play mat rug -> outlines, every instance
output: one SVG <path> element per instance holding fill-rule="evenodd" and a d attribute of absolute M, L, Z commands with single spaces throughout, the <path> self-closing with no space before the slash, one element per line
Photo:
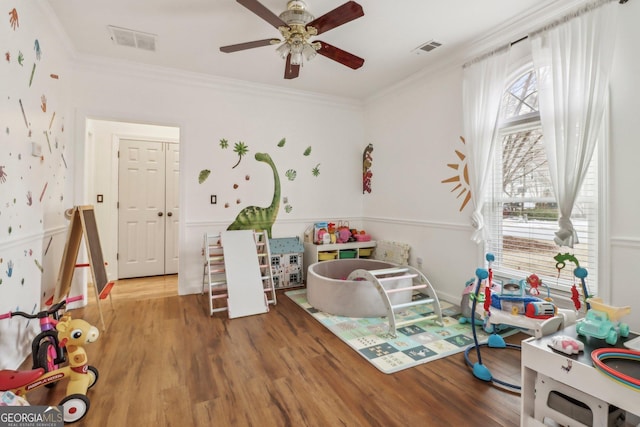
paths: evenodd
<path fill-rule="evenodd" d="M 444 326 L 440 326 L 429 320 L 412 324 L 397 329 L 397 339 L 388 334 L 388 323 L 386 318 L 352 318 L 332 315 L 317 310 L 308 303 L 305 289 L 285 292 L 287 296 L 382 372 L 389 374 L 464 351 L 474 341 L 470 324 L 461 324 L 457 321 L 461 314 L 459 306 L 440 300 Z M 406 309 L 395 314 L 397 322 L 418 316 L 427 316 L 433 312 L 429 306 L 423 305 Z M 479 342 L 486 342 L 488 336 L 481 328 L 477 328 L 477 335 Z M 501 336 L 508 336 L 518 331 L 512 329 L 501 332 Z"/>

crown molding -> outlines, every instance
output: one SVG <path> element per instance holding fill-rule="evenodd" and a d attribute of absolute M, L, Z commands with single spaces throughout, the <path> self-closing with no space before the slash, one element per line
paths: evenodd
<path fill-rule="evenodd" d="M 421 84 L 433 77 L 441 74 L 448 73 L 453 69 L 459 68 L 465 63 L 483 53 L 514 42 L 523 38 L 530 32 L 567 13 L 579 6 L 586 4 L 587 0 L 547 0 L 530 9 L 514 19 L 467 43 L 462 43 L 449 52 L 445 60 L 437 61 L 403 80 L 370 96 L 365 99 L 365 104 L 372 102 L 407 89 L 416 84 Z"/>
<path fill-rule="evenodd" d="M 74 69 L 97 74 L 107 74 L 156 81 L 160 83 L 170 83 L 182 86 L 201 87 L 222 91 L 275 98 L 279 98 L 289 101 L 295 101 L 307 103 L 311 102 L 322 105 L 327 105 L 355 110 L 362 110 L 363 102 L 357 99 L 338 97 L 303 91 L 283 89 L 279 87 L 187 71 L 135 62 L 83 54 L 76 54 L 73 61 Z"/>

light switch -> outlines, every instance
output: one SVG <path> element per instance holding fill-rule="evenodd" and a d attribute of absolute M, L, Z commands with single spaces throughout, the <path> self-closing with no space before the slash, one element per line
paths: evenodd
<path fill-rule="evenodd" d="M 35 157 L 40 157 L 41 155 L 42 150 L 41 145 L 35 142 L 32 142 L 31 145 L 31 155 Z"/>

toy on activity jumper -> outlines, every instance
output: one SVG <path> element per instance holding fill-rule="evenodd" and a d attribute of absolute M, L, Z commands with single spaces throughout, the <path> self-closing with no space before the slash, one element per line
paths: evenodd
<path fill-rule="evenodd" d="M 580 279 L 583 298 L 581 299 L 585 302 L 587 310 L 591 307 L 588 301 L 589 293 L 585 280 L 588 275 L 587 270 L 579 265 L 577 258 L 573 255 L 568 253 L 563 254 L 559 253 L 553 259 L 557 261 L 556 268 L 558 271 L 558 278 L 561 271 L 566 265 L 566 261 L 571 261 L 577 266 L 573 271 L 574 276 Z M 572 299 L 576 310 L 580 310 L 581 306 L 582 306 L 579 292 L 575 284 L 571 288 Z"/>

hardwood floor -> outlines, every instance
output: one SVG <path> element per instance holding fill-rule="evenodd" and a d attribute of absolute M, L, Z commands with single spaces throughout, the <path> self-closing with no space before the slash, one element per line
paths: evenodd
<path fill-rule="evenodd" d="M 113 304 L 101 302 L 107 328 L 96 342 L 87 346 L 89 360 L 99 371 L 99 380 L 88 393 L 91 403 L 89 412 L 77 426 L 354 426 L 519 426 L 520 395 L 501 390 L 472 376 L 461 353 L 390 375 L 382 374 L 280 292 L 277 305 L 265 314 L 228 320 L 226 312 L 209 317 L 206 295 L 177 296 L 176 276 L 118 281 L 112 291 Z M 520 355 L 518 351 L 488 349 L 481 354 L 495 378 L 520 383 Z M 57 404 L 64 395 L 65 382 L 52 389 L 37 389 L 27 396 L 32 404 Z M 71 313 L 99 326 L 97 309 L 93 304 Z M 507 340 L 516 343 L 527 336 L 519 333 Z"/>

